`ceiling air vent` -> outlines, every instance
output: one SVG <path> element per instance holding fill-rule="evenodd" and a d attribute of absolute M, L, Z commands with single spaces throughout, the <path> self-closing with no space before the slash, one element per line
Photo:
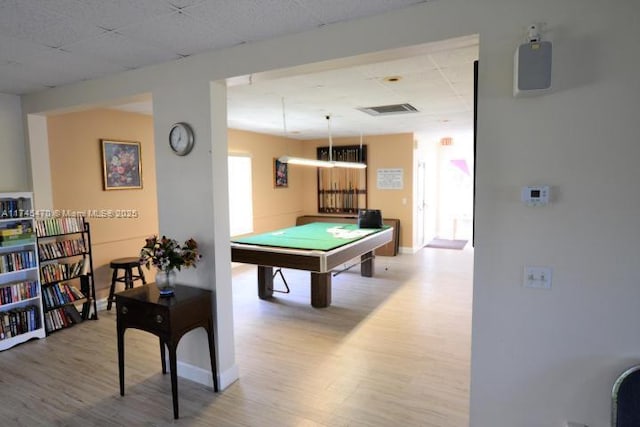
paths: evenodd
<path fill-rule="evenodd" d="M 418 112 L 418 110 L 410 104 L 407 103 L 403 104 L 398 104 L 359 108 L 357 109 L 370 115 L 375 116 L 382 116 L 400 114 L 404 114 Z"/>

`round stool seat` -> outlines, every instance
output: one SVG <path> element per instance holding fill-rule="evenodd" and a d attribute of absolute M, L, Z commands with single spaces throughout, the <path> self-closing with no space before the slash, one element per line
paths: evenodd
<path fill-rule="evenodd" d="M 140 265 L 140 258 L 134 257 L 126 257 L 124 258 L 119 258 L 111 261 L 110 266 L 112 268 L 136 267 Z"/>
<path fill-rule="evenodd" d="M 141 280 L 143 284 L 147 284 L 141 268 L 140 258 L 136 257 L 126 257 L 112 260 L 110 263 L 110 267 L 113 271 L 111 284 L 107 301 L 107 310 L 110 310 L 113 302 L 115 298 L 114 297 L 116 283 L 124 283 L 126 289 L 133 288 L 134 281 Z M 134 269 L 137 269 L 138 274 L 134 274 Z M 122 275 L 120 275 L 120 270 L 122 270 Z"/>

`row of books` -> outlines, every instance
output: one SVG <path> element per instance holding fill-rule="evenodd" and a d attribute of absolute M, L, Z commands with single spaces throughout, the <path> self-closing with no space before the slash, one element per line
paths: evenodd
<path fill-rule="evenodd" d="M 78 239 L 74 240 L 66 240 L 57 242 L 41 243 L 38 245 L 39 249 L 39 255 L 41 260 L 48 260 L 62 257 L 66 257 L 76 255 L 80 255 L 86 252 L 86 249 L 84 239 Z"/>
<path fill-rule="evenodd" d="M 43 285 L 54 282 L 71 279 L 80 275 L 83 271 L 84 262 L 82 260 L 72 263 L 65 263 L 47 264 L 41 267 L 40 271 L 41 277 L 41 281 Z"/>
<path fill-rule="evenodd" d="M 50 218 L 36 221 L 36 227 L 37 235 L 41 237 L 73 233 L 84 231 L 84 218 L 79 216 L 77 217 Z"/>
<path fill-rule="evenodd" d="M 44 314 L 45 322 L 45 328 L 47 333 L 71 326 L 71 325 L 82 322 L 82 319 L 76 309 L 72 307 L 62 307 L 47 312 Z"/>
<path fill-rule="evenodd" d="M 21 234 L 25 232 L 25 224 L 22 223 L 25 221 L 18 221 L 14 222 L 4 223 L 3 228 L 0 228 L 0 238 L 9 237 Z"/>
<path fill-rule="evenodd" d="M 14 252 L 2 255 L 0 255 L 0 273 L 3 273 L 21 270 L 36 267 L 36 262 L 34 250 L 24 250 L 22 251 Z"/>
<path fill-rule="evenodd" d="M 2 228 L 0 228 L 0 246 L 4 247 L 28 243 L 31 243 L 36 239 L 29 221 L 21 221 L 19 222 L 4 223 Z"/>
<path fill-rule="evenodd" d="M 64 305 L 79 300 L 86 298 L 78 289 L 66 283 L 58 283 L 44 288 L 43 287 L 42 293 L 46 308 L 51 308 Z"/>
<path fill-rule="evenodd" d="M 0 306 L 17 302 L 27 299 L 37 297 L 38 295 L 38 285 L 37 281 L 24 281 L 18 282 L 10 283 L 0 288 Z"/>
<path fill-rule="evenodd" d="M 34 305 L 28 306 L 7 311 L 0 313 L 0 340 L 9 338 L 38 329 L 40 327 L 39 320 L 38 307 Z"/>
<path fill-rule="evenodd" d="M 0 200 L 0 219 L 13 218 L 25 217 L 29 215 L 31 211 L 30 200 L 23 198 L 16 199 L 8 199 Z"/>

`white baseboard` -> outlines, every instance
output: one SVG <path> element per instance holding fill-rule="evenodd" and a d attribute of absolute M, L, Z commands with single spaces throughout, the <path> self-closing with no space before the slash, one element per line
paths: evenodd
<path fill-rule="evenodd" d="M 101 299 L 96 300 L 96 304 L 97 308 L 98 311 L 102 311 L 107 309 L 107 299 L 106 297 Z M 113 309 L 115 306 L 115 302 L 111 304 Z"/>
<path fill-rule="evenodd" d="M 400 247 L 399 249 L 399 253 L 402 254 L 414 254 L 421 248 L 405 247 Z"/>
<path fill-rule="evenodd" d="M 179 361 L 177 363 L 177 372 L 179 376 L 204 385 L 213 389 L 213 381 L 210 369 L 205 369 Z M 237 365 L 234 364 L 232 367 L 223 372 L 219 372 L 218 379 L 219 390 L 221 391 L 225 389 L 239 378 L 239 373 Z"/>

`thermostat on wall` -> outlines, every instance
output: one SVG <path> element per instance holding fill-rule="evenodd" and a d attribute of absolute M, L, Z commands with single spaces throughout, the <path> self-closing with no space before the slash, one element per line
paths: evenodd
<path fill-rule="evenodd" d="M 529 206 L 545 206 L 549 204 L 550 194 L 550 188 L 547 184 L 543 186 L 529 186 L 523 187 L 521 195 L 522 202 Z"/>

